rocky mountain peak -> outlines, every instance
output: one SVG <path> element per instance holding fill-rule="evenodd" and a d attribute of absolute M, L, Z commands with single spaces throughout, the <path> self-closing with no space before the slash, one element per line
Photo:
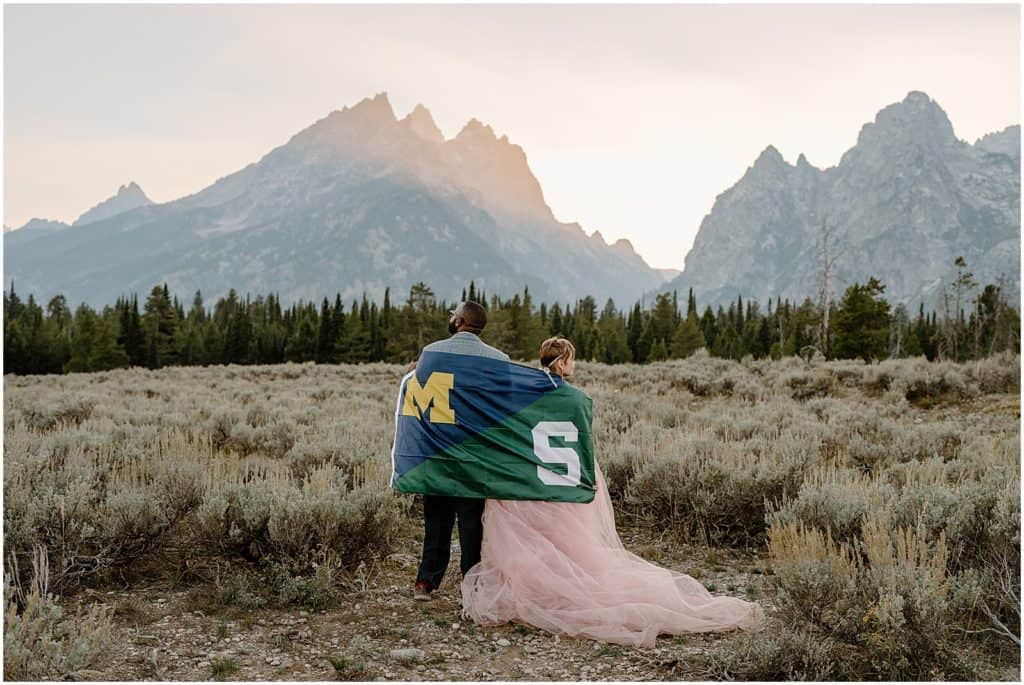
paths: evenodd
<path fill-rule="evenodd" d="M 454 140 L 494 141 L 498 140 L 491 126 L 484 124 L 475 118 L 471 118 L 465 125 Z M 507 136 L 502 138 L 507 142 Z"/>
<path fill-rule="evenodd" d="M 779 167 L 782 166 L 788 166 L 780 152 L 774 145 L 769 144 L 759 155 L 755 161 L 755 165 Z"/>
<path fill-rule="evenodd" d="M 753 165 L 747 170 L 747 175 L 753 178 L 772 178 L 783 175 L 793 167 L 786 162 L 777 148 L 773 145 L 768 145 L 758 156 Z"/>
<path fill-rule="evenodd" d="M 386 92 L 380 92 L 372 98 L 365 98 L 351 108 L 345 107 L 341 112 L 348 114 L 349 118 L 366 123 L 395 123 L 397 120 Z"/>
<path fill-rule="evenodd" d="M 115 195 L 98 204 L 80 216 L 72 225 L 77 226 L 102 220 L 133 209 L 154 204 L 137 183 L 132 181 L 127 184 L 121 185 Z"/>
<path fill-rule="evenodd" d="M 628 239 L 622 238 L 617 240 L 610 246 L 612 250 L 618 254 L 629 257 L 638 256 L 633 245 Z"/>
<path fill-rule="evenodd" d="M 978 139 L 974 144 L 976 148 L 991 154 L 1004 154 L 1015 160 L 1019 161 L 1021 157 L 1021 128 L 1019 124 L 1009 126 L 1002 131 L 990 133 Z"/>
<path fill-rule="evenodd" d="M 145 193 L 137 183 L 132 181 L 127 184 L 121 185 L 115 197 L 126 198 L 137 198 L 145 201 L 146 204 L 151 203 L 151 201 Z"/>
<path fill-rule="evenodd" d="M 920 91 L 912 91 L 901 101 L 887 106 L 878 112 L 873 122 L 864 124 L 858 136 L 857 146 L 869 146 L 917 145 L 934 149 L 941 149 L 956 142 L 956 137 L 951 122 L 943 109 L 927 95 Z"/>
<path fill-rule="evenodd" d="M 494 293 L 518 292 L 526 283 L 538 299 L 569 299 L 586 294 L 629 302 L 660 283 L 662 276 L 638 257 L 627 259 L 614 252 L 599 235 L 592 242 L 578 225 L 556 221 L 521 147 L 475 118 L 457 136 L 446 141 L 426 107 L 417 106 L 398 122 L 385 92 L 320 118 L 259 159 L 194 194 L 155 206 L 126 211 L 127 200 L 144 195 L 130 182 L 100 208 L 111 212 L 101 221 L 90 211 L 79 220 L 90 224 L 52 238 L 40 231 L 15 231 L 5 236 L 5 270 L 42 298 L 60 287 L 71 298 L 100 305 L 127 291 L 142 292 L 165 279 L 177 294 L 208 293 L 279 291 L 285 302 L 339 292 L 346 301 L 363 293 L 379 299 L 389 286 L 395 293 L 423 280 L 440 295 L 457 293 L 470 279 Z"/>
<path fill-rule="evenodd" d="M 427 108 L 421 104 L 417 104 L 411 112 L 404 118 L 400 122 L 420 138 L 432 143 L 440 144 L 445 141 L 443 133 L 436 124 L 431 114 Z"/>
<path fill-rule="evenodd" d="M 887 285 L 886 296 L 892 304 L 937 306 L 938 284 L 951 280 L 954 258 L 963 255 L 980 283 L 994 282 L 1003 272 L 1010 278 L 1015 292 L 1019 283 L 1020 213 L 1020 129 L 1017 125 L 979 139 L 972 148 L 956 138 L 944 110 L 922 91 L 912 91 L 901 101 L 885 106 L 861 131 L 857 143 L 843 154 L 838 165 L 818 170 L 800 155 L 792 173 L 787 173 L 779 152 L 769 145 L 736 184 L 718 197 L 711 212 L 704 217 L 683 271 L 668 289 L 694 287 L 700 303 L 727 303 L 740 294 L 760 300 L 782 296 L 798 301 L 816 291 L 819 263 L 815 250 L 823 217 L 834 230 L 837 278 L 842 287 L 875 275 Z"/>

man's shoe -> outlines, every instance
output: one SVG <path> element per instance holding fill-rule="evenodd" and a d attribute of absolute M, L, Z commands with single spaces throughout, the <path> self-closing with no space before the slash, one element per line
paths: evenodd
<path fill-rule="evenodd" d="M 423 602 L 432 601 L 431 593 L 433 589 L 430 583 L 423 581 L 416 581 L 414 588 L 414 600 Z"/>

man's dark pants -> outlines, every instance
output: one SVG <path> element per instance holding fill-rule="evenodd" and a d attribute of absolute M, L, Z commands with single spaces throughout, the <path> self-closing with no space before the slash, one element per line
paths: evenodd
<path fill-rule="evenodd" d="M 452 531 L 457 518 L 461 551 L 461 571 L 464 576 L 471 567 L 480 561 L 483 532 L 482 517 L 485 499 L 458 497 L 423 495 L 424 521 L 424 539 L 422 560 L 417 575 L 417 581 L 427 581 L 433 589 L 439 587 L 449 563 Z"/>

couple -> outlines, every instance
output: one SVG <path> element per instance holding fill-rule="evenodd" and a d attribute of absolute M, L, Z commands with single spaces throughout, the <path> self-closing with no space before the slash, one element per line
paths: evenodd
<path fill-rule="evenodd" d="M 695 578 L 654 565 L 625 550 L 618 536 L 611 502 L 602 473 L 595 463 L 597 488 L 593 501 L 585 504 L 530 500 L 484 499 L 423 495 L 425 533 L 422 559 L 413 591 L 416 600 L 427 601 L 440 584 L 448 565 L 452 530 L 457 520 L 461 550 L 463 611 L 478 624 L 493 625 L 514 621 L 553 633 L 637 646 L 654 646 L 657 635 L 724 631 L 736 628 L 755 629 L 763 623 L 763 612 L 757 604 L 730 597 L 714 596 Z M 510 360 L 508 356 L 478 338 L 486 325 L 486 309 L 473 301 L 464 301 L 453 311 L 449 321 L 450 338 L 427 345 L 423 350 Z M 545 340 L 539 351 L 542 369 L 563 379 L 573 375 L 575 349 L 570 341 L 558 337 Z"/>

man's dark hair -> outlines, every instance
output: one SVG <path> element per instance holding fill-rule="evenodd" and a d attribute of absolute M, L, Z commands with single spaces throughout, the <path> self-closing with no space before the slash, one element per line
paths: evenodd
<path fill-rule="evenodd" d="M 479 303 L 469 300 L 460 303 L 456 309 L 456 314 L 463 319 L 462 328 L 471 332 L 478 334 L 485 328 L 487 321 L 487 317 L 486 310 Z"/>

